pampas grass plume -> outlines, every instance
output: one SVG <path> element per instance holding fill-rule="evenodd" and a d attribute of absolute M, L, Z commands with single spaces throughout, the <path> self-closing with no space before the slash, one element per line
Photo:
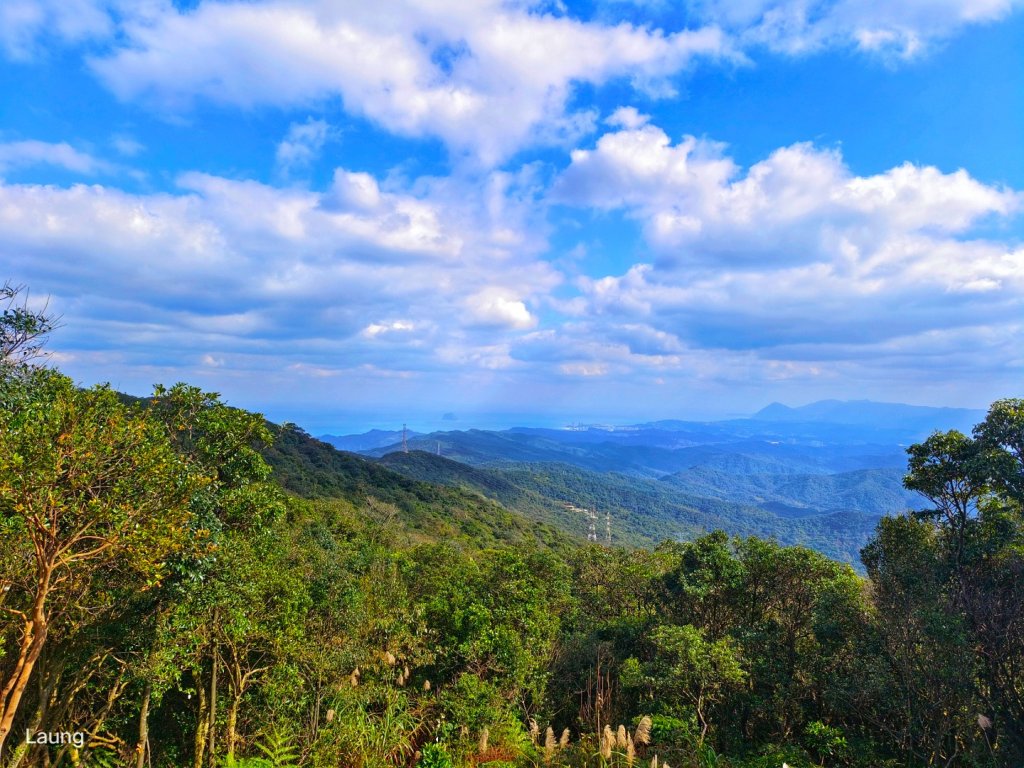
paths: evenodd
<path fill-rule="evenodd" d="M 652 719 L 648 716 L 643 716 L 636 729 L 633 740 L 636 744 L 643 745 L 650 744 L 650 736 L 652 724 Z"/>
<path fill-rule="evenodd" d="M 544 758 L 545 764 L 549 764 L 553 758 L 557 743 L 553 729 L 550 725 L 546 730 L 545 736 L 544 753 Z"/>
<path fill-rule="evenodd" d="M 610 759 L 613 748 L 615 744 L 615 736 L 609 725 L 606 724 L 601 741 L 601 753 L 603 758 Z"/>

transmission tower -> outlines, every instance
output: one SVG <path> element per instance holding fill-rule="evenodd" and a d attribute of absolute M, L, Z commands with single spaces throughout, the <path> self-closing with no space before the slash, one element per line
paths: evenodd
<path fill-rule="evenodd" d="M 606 514 L 606 542 L 609 547 L 611 544 L 611 523 L 610 510 Z"/>
<path fill-rule="evenodd" d="M 402 449 L 404 453 L 408 453 L 407 433 L 407 429 L 406 424 L 403 423 L 402 440 Z"/>

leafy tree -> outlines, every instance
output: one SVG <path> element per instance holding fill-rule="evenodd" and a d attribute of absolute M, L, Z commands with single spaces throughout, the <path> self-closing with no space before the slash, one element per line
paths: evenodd
<path fill-rule="evenodd" d="M 872 582 L 876 616 L 874 626 L 885 671 L 875 724 L 893 740 L 899 752 L 927 765 L 955 760 L 963 750 L 964 737 L 973 730 L 972 715 L 976 669 L 965 622 L 945 596 L 946 541 L 929 521 L 911 517 L 883 518 L 873 541 L 865 548 L 863 558 Z"/>
<path fill-rule="evenodd" d="M 1003 399 L 992 404 L 983 422 L 976 426 L 974 430 L 975 440 L 989 451 L 991 482 L 996 488 L 1019 504 L 1024 503 L 1024 399 Z"/>
<path fill-rule="evenodd" d="M 736 623 L 739 604 L 737 597 L 742 588 L 745 576 L 745 564 L 737 557 L 728 536 L 719 530 L 691 542 L 663 547 L 673 556 L 675 563 L 664 575 L 665 598 L 675 622 L 679 624 L 694 624 L 713 638 L 722 638 Z"/>
<path fill-rule="evenodd" d="M 634 686 L 641 685 L 647 688 L 652 704 L 669 711 L 683 703 L 691 707 L 700 727 L 699 742 L 703 743 L 711 726 L 711 714 L 714 707 L 722 701 L 730 690 L 740 685 L 747 679 L 738 644 L 729 637 L 709 641 L 704 631 L 692 625 L 677 626 L 667 625 L 656 628 L 651 637 L 654 653 L 651 661 L 641 666 L 634 662 L 627 665 L 624 675 L 626 684 Z"/>
<path fill-rule="evenodd" d="M 15 285 L 7 281 L 0 288 L 0 368 L 24 364 L 38 357 L 42 352 L 47 336 L 57 326 L 57 319 L 47 311 L 45 306 L 40 310 L 29 309 L 27 294 L 20 304 L 18 300 L 19 295 L 27 293 L 24 286 Z"/>
<path fill-rule="evenodd" d="M 27 399 L 17 407 L 0 411 L 0 525 L 6 534 L 0 543 L 4 561 L 21 560 L 26 566 L 15 572 L 18 578 L 1 577 L 6 595 L 3 610 L 18 621 L 18 645 L 11 662 L 4 665 L 0 704 L 0 749 L 9 733 L 28 681 L 43 649 L 52 624 L 69 605 L 83 605 L 94 595 L 98 577 L 128 579 L 146 589 L 155 587 L 167 574 L 167 559 L 181 549 L 190 514 L 188 501 L 204 482 L 172 448 L 162 427 L 135 407 L 125 406 L 114 392 L 104 386 L 82 391 L 61 375 L 37 376 Z"/>
<path fill-rule="evenodd" d="M 162 424 L 177 455 L 209 480 L 189 497 L 189 521 L 182 548 L 167 562 L 170 575 L 158 588 L 133 601 L 130 608 L 147 637 L 134 652 L 133 672 L 142 686 L 134 764 L 143 768 L 148 741 L 149 713 L 166 691 L 178 684 L 185 669 L 200 677 L 211 659 L 221 659 L 215 654 L 216 602 L 210 587 L 212 577 L 223 572 L 222 548 L 230 543 L 233 533 L 260 536 L 282 516 L 284 507 L 281 491 L 269 481 L 270 469 L 258 450 L 270 440 L 270 433 L 262 416 L 226 406 L 215 394 L 181 383 L 169 388 L 157 385 L 151 398 L 140 402 L 150 418 Z M 212 691 L 208 707 L 205 692 L 198 700 L 207 726 L 197 729 L 196 752 L 201 753 L 215 728 L 216 701 Z"/>
<path fill-rule="evenodd" d="M 919 512 L 921 516 L 943 521 L 940 530 L 950 538 L 954 567 L 959 567 L 963 557 L 966 540 L 976 514 L 979 501 L 988 493 L 990 470 L 985 453 L 976 441 L 954 430 L 944 433 L 934 433 L 922 443 L 910 446 L 907 450 L 909 456 L 908 473 L 903 481 L 906 488 L 920 493 L 935 505 L 932 509 Z"/>

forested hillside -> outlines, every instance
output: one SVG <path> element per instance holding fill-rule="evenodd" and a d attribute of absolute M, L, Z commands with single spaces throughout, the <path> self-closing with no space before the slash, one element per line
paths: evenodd
<path fill-rule="evenodd" d="M 578 510 L 593 510 L 597 515 L 596 529 L 601 541 L 627 545 L 650 546 L 664 540 L 687 540 L 718 529 L 733 535 L 771 537 L 785 544 L 804 544 L 841 561 L 859 563 L 859 551 L 872 532 L 880 515 L 857 512 L 855 506 L 822 514 L 810 509 L 809 516 L 794 520 L 754 505 L 764 500 L 752 494 L 745 504 L 740 479 L 738 492 L 718 498 L 706 493 L 686 493 L 668 482 L 590 471 L 565 463 L 509 463 L 486 467 L 473 467 L 421 451 L 394 452 L 379 459 L 382 464 L 410 478 L 476 491 L 534 520 L 549 522 L 584 537 L 589 531 L 590 520 Z"/>
<path fill-rule="evenodd" d="M 460 542 L 477 549 L 500 544 L 527 543 L 560 546 L 568 540 L 566 534 L 558 532 L 549 519 L 528 519 L 476 493 L 410 479 L 383 466 L 359 456 L 339 451 L 292 426 L 269 425 L 272 441 L 262 449 L 262 454 L 273 469 L 273 476 L 283 489 L 299 497 L 337 499 L 377 516 L 377 523 L 394 525 L 411 542 L 427 540 Z"/>
<path fill-rule="evenodd" d="M 131 401 L 104 387 L 80 388 L 58 372 L 31 364 L 32 317 L 6 314 L 0 370 L 0 764 L 8 768 L 86 766 L 371 768 L 485 766 L 496 768 L 670 766 L 717 768 L 954 766 L 1016 768 L 1024 759 L 1024 400 L 999 400 L 972 433 L 940 432 L 909 448 L 906 487 L 926 499 L 922 513 L 882 518 L 862 554 L 866 576 L 811 549 L 719 532 L 642 549 L 589 543 L 560 531 L 557 514 L 541 523 L 481 495 L 504 496 L 525 510 L 570 490 L 611 507 L 616 489 L 564 465 L 551 465 L 546 480 L 513 465 L 486 474 L 430 460 L 463 489 L 426 484 L 226 405 L 216 395 L 182 384 Z M 427 461 L 412 452 L 388 463 Z"/>
<path fill-rule="evenodd" d="M 663 421 L 627 426 L 574 425 L 567 429 L 517 428 L 498 431 L 476 429 L 407 435 L 408 453 L 401 451 L 401 432 L 375 431 L 360 435 L 322 437 L 335 446 L 362 451 L 410 478 L 474 490 L 536 520 L 557 520 L 561 527 L 584 532 L 589 524 L 578 515 L 564 515 L 565 504 L 612 516 L 612 540 L 623 544 L 648 544 L 665 539 L 685 539 L 717 528 L 738 535 L 772 536 L 783 543 L 807 545 L 831 557 L 860 566 L 859 550 L 866 544 L 880 517 L 920 508 L 926 501 L 918 494 L 903 487 L 905 446 L 925 438 L 935 428 L 964 424 L 979 413 L 963 409 L 927 408 L 884 403 L 824 401 L 796 409 L 775 404 L 749 418 L 712 422 Z"/>

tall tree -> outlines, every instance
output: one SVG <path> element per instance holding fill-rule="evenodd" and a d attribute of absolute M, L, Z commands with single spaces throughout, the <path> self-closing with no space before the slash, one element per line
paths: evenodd
<path fill-rule="evenodd" d="M 24 564 L 2 587 L 6 597 L 1 609 L 14 621 L 18 638 L 12 659 L 3 665 L 0 693 L 0 751 L 9 733 L 30 677 L 44 647 L 50 627 L 64 606 L 89 600 L 99 576 L 134 580 L 142 589 L 154 587 L 167 574 L 167 559 L 183 546 L 191 496 L 204 482 L 173 449 L 162 426 L 135 407 L 126 406 L 111 389 L 100 387 L 80 391 L 68 378 L 48 372 L 34 376 L 28 394 L 17 407 L 0 410 L 0 528 L 4 533 L 0 558 Z"/>

